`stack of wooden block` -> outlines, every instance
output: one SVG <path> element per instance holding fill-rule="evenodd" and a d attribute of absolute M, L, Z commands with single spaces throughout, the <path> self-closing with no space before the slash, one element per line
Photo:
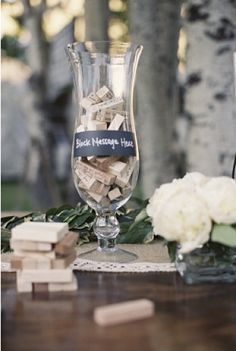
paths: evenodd
<path fill-rule="evenodd" d="M 77 282 L 72 270 L 68 267 L 76 259 L 76 253 L 75 246 L 78 237 L 76 233 L 69 232 L 68 224 L 62 223 L 51 223 L 29 222 L 25 222 L 12 229 L 12 233 L 10 245 L 14 252 L 11 261 L 11 267 L 17 270 L 17 290 L 20 292 L 40 292 L 63 291 L 71 291 L 77 289 Z"/>

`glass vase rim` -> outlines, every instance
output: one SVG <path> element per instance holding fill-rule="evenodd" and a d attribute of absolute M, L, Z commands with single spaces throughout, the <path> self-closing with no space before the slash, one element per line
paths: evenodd
<path fill-rule="evenodd" d="M 74 49 L 80 45 L 102 45 L 109 44 L 110 46 L 111 47 L 116 48 L 114 47 L 126 49 L 130 48 L 134 48 L 136 50 L 143 50 L 143 45 L 141 44 L 135 43 L 131 41 L 111 40 L 86 40 L 84 41 L 76 41 L 69 43 L 66 45 L 66 49 L 70 50 L 71 48 L 72 50 Z M 97 49 L 98 50 L 94 50 L 93 52 L 98 54 L 103 52 L 101 52 Z"/>

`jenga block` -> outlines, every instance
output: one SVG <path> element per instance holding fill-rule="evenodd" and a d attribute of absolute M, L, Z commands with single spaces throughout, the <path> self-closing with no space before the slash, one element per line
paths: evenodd
<path fill-rule="evenodd" d="M 108 130 L 119 130 L 119 129 L 124 121 L 125 120 L 124 116 L 120 115 L 121 114 L 116 114 L 114 118 L 111 122 L 108 128 Z"/>
<path fill-rule="evenodd" d="M 87 110 L 90 107 L 94 104 L 96 104 L 100 102 L 101 102 L 101 101 L 97 95 L 93 93 L 90 93 L 89 95 L 81 100 L 81 106 Z"/>
<path fill-rule="evenodd" d="M 128 184 L 132 174 L 135 166 L 135 162 L 133 162 L 133 164 L 127 166 L 127 170 L 124 175 L 118 176 L 116 177 L 115 184 L 116 184 L 122 188 L 126 187 Z"/>
<path fill-rule="evenodd" d="M 36 251 L 44 251 L 42 252 L 46 251 L 47 252 L 52 251 L 52 244 L 50 243 L 39 242 L 37 243 L 37 247 Z"/>
<path fill-rule="evenodd" d="M 70 254 L 72 250 L 75 246 L 79 236 L 78 234 L 73 232 L 69 232 L 60 242 L 56 244 L 54 249 L 56 254 L 63 256 L 66 256 Z"/>
<path fill-rule="evenodd" d="M 39 241 L 46 242 L 55 243 L 62 239 L 68 231 L 68 223 L 56 223 L 36 222 L 25 222 L 18 225 L 12 229 L 12 239 L 21 240 Z"/>
<path fill-rule="evenodd" d="M 30 251 L 19 250 L 15 250 L 14 253 L 17 257 L 18 256 L 25 258 L 31 258 L 37 260 L 48 260 L 56 258 L 56 254 L 54 250 L 53 250 L 49 252 Z"/>
<path fill-rule="evenodd" d="M 122 195 L 119 189 L 120 188 L 114 188 L 114 189 L 109 192 L 108 191 L 108 196 L 111 201 L 112 201 L 117 198 L 121 196 Z"/>
<path fill-rule="evenodd" d="M 72 282 L 70 283 L 49 283 L 48 285 L 48 289 L 50 292 L 63 291 L 73 291 L 77 290 L 78 286 L 77 284 L 77 280 L 75 276 L 73 274 Z"/>
<path fill-rule="evenodd" d="M 102 200 L 104 196 L 100 194 L 98 194 L 94 192 L 88 191 L 88 194 L 98 203 L 100 203 Z"/>
<path fill-rule="evenodd" d="M 106 186 L 106 185 L 97 181 L 99 183 L 100 183 L 96 188 L 90 187 L 92 188 L 88 189 L 83 182 L 79 182 L 78 186 L 82 189 L 88 191 L 86 192 L 90 192 L 95 193 L 99 195 L 106 196 L 108 193 L 110 189 L 110 186 Z"/>
<path fill-rule="evenodd" d="M 109 166 L 110 165 L 120 158 L 120 156 L 109 156 L 107 157 L 92 157 L 94 158 L 90 160 L 90 163 L 96 167 L 100 170 L 105 171 L 107 171 Z"/>
<path fill-rule="evenodd" d="M 78 161 L 76 165 L 76 172 L 77 170 L 79 174 L 83 174 L 87 177 L 91 179 L 95 179 L 94 178 L 103 183 L 107 185 L 110 185 L 114 183 L 116 176 L 109 174 L 94 168 L 94 167 L 84 162 L 80 161 Z M 81 179 L 86 186 L 87 184 L 83 181 L 85 180 Z"/>
<path fill-rule="evenodd" d="M 91 162 L 96 159 L 96 156 L 87 156 L 87 160 L 90 162 Z"/>
<path fill-rule="evenodd" d="M 34 251 L 51 251 L 52 249 L 52 245 L 51 243 L 37 242 L 22 240 L 15 240 L 11 239 L 10 241 L 10 245 L 13 250 L 17 250 Z"/>
<path fill-rule="evenodd" d="M 95 179 L 90 171 L 90 173 L 86 172 L 88 173 L 83 172 L 83 168 L 80 166 L 78 162 L 77 161 L 75 172 L 78 177 L 79 177 L 82 182 L 86 187 L 88 189 L 89 189 L 96 183 L 96 179 Z"/>
<path fill-rule="evenodd" d="M 67 267 L 76 259 L 77 255 L 77 253 L 75 249 L 72 249 L 71 253 L 69 255 L 62 258 L 58 258 L 54 260 L 52 260 L 52 269 L 63 269 Z"/>
<path fill-rule="evenodd" d="M 124 101 L 123 99 L 118 97 L 115 97 L 107 101 L 103 102 L 100 103 L 95 106 L 98 108 L 98 112 L 100 109 L 100 111 L 106 109 L 111 109 L 115 110 L 122 108 Z"/>
<path fill-rule="evenodd" d="M 24 258 L 23 257 L 22 264 L 22 269 L 37 269 L 37 261 L 35 259 L 28 257 Z"/>
<path fill-rule="evenodd" d="M 90 121 L 89 120 L 87 129 L 92 131 L 95 130 L 107 130 L 107 123 L 105 122 L 94 120 L 95 121 Z"/>
<path fill-rule="evenodd" d="M 93 120 L 89 120 L 87 126 L 87 130 L 91 131 L 102 130 L 106 130 L 107 128 L 107 124 L 104 122 Z"/>
<path fill-rule="evenodd" d="M 73 281 L 72 280 L 73 273 L 71 269 L 67 268 L 68 269 L 58 269 L 42 270 L 37 270 L 37 272 L 34 270 L 23 270 L 18 272 L 20 278 L 27 282 L 38 283 L 59 282 L 64 283 Z"/>
<path fill-rule="evenodd" d="M 125 174 L 125 172 L 127 169 L 127 165 L 126 163 L 119 161 L 115 161 L 117 162 L 112 163 L 109 167 L 108 169 L 111 174 L 121 177 Z"/>
<path fill-rule="evenodd" d="M 101 87 L 96 93 L 96 95 L 101 99 L 99 100 L 106 101 L 113 98 L 114 95 L 113 94 L 111 90 L 105 86 Z"/>
<path fill-rule="evenodd" d="M 80 120 L 82 125 L 85 127 L 87 126 L 88 119 L 86 115 L 86 114 L 82 115 L 81 114 Z"/>
<path fill-rule="evenodd" d="M 49 284 L 47 283 L 33 283 L 32 285 L 33 293 L 48 293 L 49 290 L 48 287 Z"/>
<path fill-rule="evenodd" d="M 105 110 L 99 111 L 97 112 L 95 117 L 97 121 L 105 122 L 109 122 L 110 123 L 114 116 L 113 117 L 114 112 L 115 111 L 113 111 L 109 109 L 110 110 Z"/>
<path fill-rule="evenodd" d="M 36 263 L 36 269 L 39 270 L 48 270 L 52 268 L 51 260 L 50 259 L 48 260 L 37 260 Z"/>
<path fill-rule="evenodd" d="M 24 279 L 21 278 L 20 273 L 22 272 L 17 272 L 16 281 L 16 287 L 18 292 L 32 292 L 32 283 L 24 280 Z"/>
<path fill-rule="evenodd" d="M 83 126 L 82 124 L 80 125 L 76 128 L 76 132 L 79 133 L 80 132 L 84 132 L 85 130 L 84 124 Z"/>
<path fill-rule="evenodd" d="M 19 256 L 14 256 L 16 255 L 12 256 L 10 260 L 11 268 L 11 269 L 15 269 L 18 270 L 22 269 L 22 267 L 23 257 Z"/>
<path fill-rule="evenodd" d="M 150 317 L 154 315 L 155 311 L 155 307 L 153 302 L 149 300 L 145 299 L 136 300 L 114 304 L 98 307 L 94 311 L 94 319 L 97 324 L 101 326 L 106 326 L 118 324 L 137 320 Z"/>
<path fill-rule="evenodd" d="M 110 188 L 110 187 L 105 185 L 105 184 L 98 181 L 89 189 L 89 190 L 96 193 L 103 195 L 105 194 L 105 196 L 108 192 Z"/>

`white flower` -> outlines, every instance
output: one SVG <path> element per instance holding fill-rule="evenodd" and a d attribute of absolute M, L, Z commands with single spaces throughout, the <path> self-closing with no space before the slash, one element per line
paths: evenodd
<path fill-rule="evenodd" d="M 188 252 L 202 245 L 208 241 L 211 229 L 211 221 L 204 203 L 198 195 L 193 191 L 183 191 L 175 194 L 164 204 L 158 213 L 153 219 L 154 233 L 160 235 L 169 241 L 178 241 L 181 245 L 181 252 L 183 253 Z"/>
<path fill-rule="evenodd" d="M 189 182 L 194 186 L 196 187 L 201 186 L 203 186 L 210 178 L 206 176 L 199 172 L 192 172 L 190 173 L 186 173 L 186 174 L 182 179 Z"/>
<path fill-rule="evenodd" d="M 155 191 L 153 195 L 150 199 L 146 209 L 147 213 L 150 217 L 155 217 L 161 209 L 163 205 L 165 205 L 172 197 L 173 196 L 179 192 L 186 191 L 191 191 L 193 185 L 188 182 L 183 181 L 183 179 L 176 179 L 171 183 L 167 183 L 162 185 L 158 188 Z"/>
<path fill-rule="evenodd" d="M 212 178 L 207 182 L 199 189 L 199 193 L 207 204 L 208 210 L 211 217 L 216 223 L 220 223 L 231 224 L 236 223 L 236 181 L 228 177 L 222 177 L 216 177 Z"/>

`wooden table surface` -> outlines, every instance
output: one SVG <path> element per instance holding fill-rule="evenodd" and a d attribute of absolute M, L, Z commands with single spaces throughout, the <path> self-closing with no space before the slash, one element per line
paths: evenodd
<path fill-rule="evenodd" d="M 53 351 L 100 351 L 150 351 L 179 351 L 216 351 L 220 350 L 227 351 L 236 350 L 236 284 L 221 284 L 186 286 L 177 273 L 147 273 L 143 274 L 115 273 L 103 273 L 75 272 L 80 286 L 77 292 L 52 293 L 45 295 L 17 294 L 15 284 L 15 273 L 2 273 L 2 351 Z M 151 299 L 155 304 L 156 312 L 154 317 L 147 319 L 110 327 L 98 327 L 93 320 L 93 309 L 98 306 L 128 300 L 143 298 Z"/>

